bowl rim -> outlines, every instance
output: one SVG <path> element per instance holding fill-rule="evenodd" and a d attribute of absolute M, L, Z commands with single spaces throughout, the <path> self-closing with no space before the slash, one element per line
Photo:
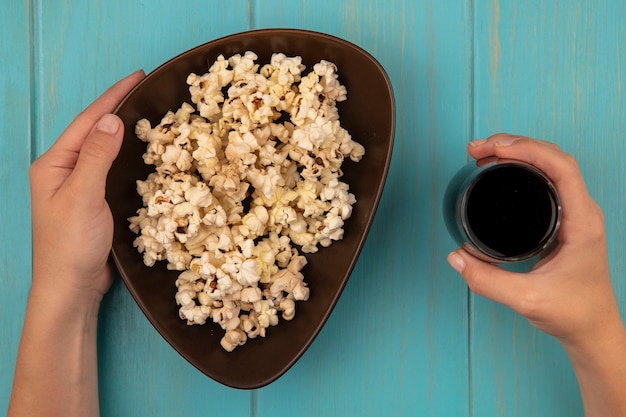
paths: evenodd
<path fill-rule="evenodd" d="M 198 50 L 207 47 L 209 44 L 218 43 L 225 40 L 243 36 L 255 35 L 288 34 L 303 34 L 329 40 L 357 50 L 377 66 L 386 83 L 390 95 L 391 101 L 394 105 L 392 111 L 392 131 L 391 139 L 393 143 L 395 132 L 396 113 L 395 104 L 395 97 L 391 81 L 385 69 L 373 55 L 362 47 L 352 42 L 334 35 L 324 32 L 306 29 L 294 28 L 286 28 L 273 27 L 267 28 L 254 29 L 236 32 L 213 39 L 190 48 L 168 59 L 146 74 L 147 75 L 132 88 L 115 108 L 113 114 L 117 112 L 133 94 L 136 90 L 140 89 L 143 84 L 149 82 L 149 78 L 164 67 L 168 66 L 173 62 L 182 59 L 188 55 L 192 55 Z"/>
<path fill-rule="evenodd" d="M 199 50 L 214 44 L 251 35 L 256 36 L 284 36 L 292 34 L 311 36 L 338 44 L 357 51 L 371 62 L 377 69 L 379 74 L 385 82 L 385 86 L 391 105 L 389 113 L 389 130 L 386 134 L 388 141 L 386 156 L 382 168 L 380 183 L 372 200 L 372 205 L 367 217 L 365 227 L 356 245 L 355 253 L 337 289 L 330 300 L 330 304 L 315 327 L 302 346 L 298 349 L 297 353 L 270 377 L 247 384 L 235 384 L 228 381 L 224 381 L 211 374 L 189 359 L 179 348 L 175 342 L 155 319 L 133 286 L 129 285 L 128 278 L 124 272 L 124 268 L 114 247 L 110 250 L 112 257 L 123 282 L 144 315 L 151 324 L 173 349 L 198 370 L 217 382 L 230 387 L 240 389 L 257 389 L 272 383 L 283 375 L 299 360 L 312 344 L 327 322 L 344 290 L 358 260 L 370 230 L 382 196 L 389 170 L 395 141 L 397 112 L 393 87 L 388 74 L 380 62 L 369 52 L 360 46 L 340 37 L 323 32 L 305 29 L 272 27 L 259 29 L 246 30 L 219 37 L 200 44 L 170 58 L 150 71 L 138 84 L 133 87 L 116 107 L 112 113 L 117 114 L 136 93 L 157 74 L 174 62 L 183 59 L 189 55 L 194 55 Z"/>

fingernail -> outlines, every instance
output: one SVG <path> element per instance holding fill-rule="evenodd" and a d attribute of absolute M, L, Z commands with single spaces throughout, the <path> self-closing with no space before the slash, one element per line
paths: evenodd
<path fill-rule="evenodd" d="M 486 139 L 476 139 L 478 140 L 471 141 L 470 144 L 471 146 L 475 147 L 479 146 L 483 144 L 488 140 Z"/>
<path fill-rule="evenodd" d="M 509 146 L 513 144 L 519 140 L 518 138 L 514 138 L 510 139 L 504 139 L 498 140 L 494 142 L 494 146 L 499 146 L 503 147 L 505 146 Z"/>
<path fill-rule="evenodd" d="M 111 135 L 117 133 L 120 127 L 120 123 L 118 118 L 112 114 L 106 114 L 97 122 L 96 129 L 100 131 Z"/>
<path fill-rule="evenodd" d="M 466 263 L 462 256 L 455 252 L 451 252 L 448 256 L 447 259 L 449 263 L 458 273 L 462 273 L 466 265 Z"/>
<path fill-rule="evenodd" d="M 145 76 L 145 71 L 143 69 L 139 69 L 135 71 L 127 76 L 127 78 L 133 77 L 140 74 L 143 76 Z"/>

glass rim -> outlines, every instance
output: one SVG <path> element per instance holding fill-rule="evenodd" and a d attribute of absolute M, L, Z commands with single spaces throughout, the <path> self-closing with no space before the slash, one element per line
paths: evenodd
<path fill-rule="evenodd" d="M 533 165 L 522 161 L 510 160 L 500 160 L 480 168 L 480 170 L 470 181 L 461 196 L 460 203 L 460 223 L 468 239 L 468 243 L 481 254 L 492 260 L 500 262 L 517 262 L 527 260 L 539 255 L 547 249 L 552 247 L 556 243 L 562 218 L 562 208 L 559 195 L 553 182 L 549 179 L 545 173 Z M 479 239 L 470 226 L 466 209 L 469 197 L 476 184 L 488 173 L 498 169 L 504 168 L 511 166 L 518 167 L 532 173 L 541 180 L 547 187 L 552 207 L 552 215 L 550 220 L 550 224 L 545 234 L 536 247 L 529 251 L 514 255 L 505 255 L 490 248 Z"/>

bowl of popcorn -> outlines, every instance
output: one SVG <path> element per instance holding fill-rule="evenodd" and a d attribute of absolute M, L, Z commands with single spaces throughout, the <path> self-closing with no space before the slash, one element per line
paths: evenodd
<path fill-rule="evenodd" d="M 147 318 L 172 347 L 199 370 L 224 385 L 251 390 L 268 384 L 283 375 L 307 350 L 329 317 L 354 268 L 375 215 L 389 168 L 395 132 L 395 107 L 392 87 L 385 71 L 372 55 L 354 44 L 328 34 L 294 29 L 265 29 L 234 34 L 191 49 L 161 65 L 138 84 L 115 110 L 125 123 L 124 143 L 107 179 L 107 198 L 116 222 L 112 254 L 124 283 Z"/>

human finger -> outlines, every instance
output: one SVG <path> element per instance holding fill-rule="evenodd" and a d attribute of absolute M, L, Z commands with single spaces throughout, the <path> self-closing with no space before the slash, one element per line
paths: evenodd
<path fill-rule="evenodd" d="M 476 157 L 480 158 L 487 155 L 501 159 L 508 159 L 519 160 L 533 165 L 545 173 L 555 185 L 563 206 L 563 223 L 579 224 L 586 222 L 590 212 L 594 214 L 596 210 L 586 188 L 585 182 L 577 162 L 571 155 L 564 152 L 555 144 L 525 137 L 505 134 L 498 134 L 487 139 L 468 146 L 470 152 Z"/>
<path fill-rule="evenodd" d="M 508 134 L 496 134 L 484 140 L 472 141 L 468 147 L 468 149 L 471 155 L 479 160 L 488 157 L 493 157 L 518 160 L 526 162 L 535 166 L 547 174 L 551 180 L 557 182 L 564 177 L 570 179 L 573 175 L 578 180 L 582 180 L 582 175 L 574 158 L 570 155 L 562 151 L 556 144 L 536 139 Z"/>
<path fill-rule="evenodd" d="M 577 162 L 574 157 L 554 147 L 550 147 L 536 141 L 525 138 L 521 138 L 508 142 L 495 142 L 495 155 L 500 158 L 520 160 L 528 163 L 536 167 L 545 173 L 555 185 L 563 205 L 566 209 L 563 214 L 576 219 L 584 218 L 589 211 L 589 198 L 585 182 Z"/>
<path fill-rule="evenodd" d="M 77 116 L 74 120 L 61 135 L 55 144 L 51 147 L 50 151 L 68 152 L 76 158 L 82 146 L 83 142 L 97 121 L 105 114 L 113 112 L 117 106 L 136 84 L 146 76 L 142 69 L 133 73 L 119 81 L 112 86 Z"/>
<path fill-rule="evenodd" d="M 531 140 L 544 146 L 556 150 L 560 150 L 559 146 L 554 143 L 542 140 L 529 138 L 524 136 L 505 133 L 500 133 L 489 136 L 490 137 L 473 141 L 468 144 L 468 153 L 474 158 L 478 160 L 496 155 L 495 147 L 507 143 L 511 143 L 521 139 L 526 139 Z"/>
<path fill-rule="evenodd" d="M 459 249 L 450 253 L 447 258 L 450 265 L 464 278 L 472 292 L 500 303 L 508 306 L 517 311 L 524 309 L 520 304 L 520 294 L 527 292 L 527 281 L 520 274 L 506 270 L 498 266 L 483 261 L 473 256 L 463 249 Z"/>
<path fill-rule="evenodd" d="M 121 147 L 124 129 L 123 123 L 119 117 L 110 113 L 102 116 L 97 122 L 82 144 L 76 164 L 65 185 L 72 187 L 72 191 L 84 195 L 89 195 L 90 198 L 84 198 L 83 201 L 101 201 L 104 197 L 107 175 L 112 163 L 117 156 Z"/>
<path fill-rule="evenodd" d="M 61 187 L 73 170 L 78 159 L 82 145 L 94 125 L 104 114 L 111 113 L 123 98 L 145 75 L 142 71 L 137 71 L 115 84 L 78 116 L 52 146 L 31 165 L 31 187 L 36 189 L 33 197 L 45 199 L 54 194 Z"/>

